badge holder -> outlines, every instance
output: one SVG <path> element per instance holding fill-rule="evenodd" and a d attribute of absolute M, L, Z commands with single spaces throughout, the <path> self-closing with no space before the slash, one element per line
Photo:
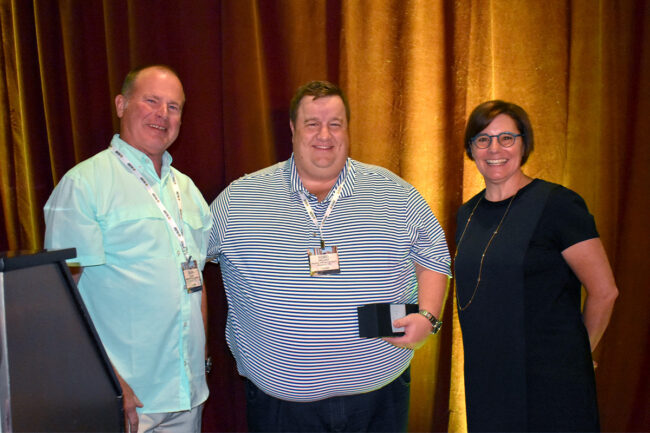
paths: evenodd
<path fill-rule="evenodd" d="M 185 286 L 188 293 L 191 293 L 202 290 L 202 284 L 201 277 L 196 260 L 191 260 L 191 256 L 186 263 L 182 263 L 182 269 L 185 282 Z"/>
<path fill-rule="evenodd" d="M 324 247 L 320 248 L 310 248 L 308 251 L 308 255 L 310 270 L 310 276 L 318 276 L 340 272 L 339 257 L 336 246 Z"/>

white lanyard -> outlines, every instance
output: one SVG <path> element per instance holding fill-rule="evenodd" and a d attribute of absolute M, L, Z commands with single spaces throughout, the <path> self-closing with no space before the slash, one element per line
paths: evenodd
<path fill-rule="evenodd" d="M 111 145 L 108 146 L 113 153 L 141 182 L 149 193 L 165 218 L 168 224 L 179 241 L 184 255 L 188 262 L 192 257 L 188 257 L 188 249 L 185 240 L 182 227 L 180 229 L 159 198 L 145 178 L 133 164 L 129 160 L 124 154 L 116 149 Z M 182 212 L 182 204 L 180 191 L 173 172 L 170 168 L 170 177 L 172 181 L 172 186 L 178 205 L 180 219 L 181 223 L 183 221 Z"/>
<path fill-rule="evenodd" d="M 320 236 L 321 248 L 324 248 L 324 241 L 322 233 L 322 229 L 326 219 L 331 213 L 334 206 L 338 200 L 340 196 L 341 191 L 344 185 L 344 181 L 343 180 L 337 188 L 323 217 L 323 218 L 319 226 L 315 213 L 309 203 L 307 198 L 303 192 L 299 191 L 300 196 L 303 204 L 308 214 L 319 232 Z"/>

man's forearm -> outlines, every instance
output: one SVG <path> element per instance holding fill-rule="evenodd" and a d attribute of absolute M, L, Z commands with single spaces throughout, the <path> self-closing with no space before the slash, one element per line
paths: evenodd
<path fill-rule="evenodd" d="M 448 276 L 435 271 L 430 270 L 416 263 L 416 274 L 418 282 L 418 298 L 419 308 L 428 311 L 439 319 L 441 314 L 445 299 L 449 279 Z"/>

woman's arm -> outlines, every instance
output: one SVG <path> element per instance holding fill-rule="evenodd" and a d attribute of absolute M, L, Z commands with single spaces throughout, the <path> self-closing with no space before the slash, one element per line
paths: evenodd
<path fill-rule="evenodd" d="M 588 332 L 592 351 L 596 348 L 608 325 L 618 291 L 610 265 L 600 238 L 594 238 L 572 245 L 561 252 L 563 256 L 586 290 L 586 297 L 583 312 L 583 321 Z"/>

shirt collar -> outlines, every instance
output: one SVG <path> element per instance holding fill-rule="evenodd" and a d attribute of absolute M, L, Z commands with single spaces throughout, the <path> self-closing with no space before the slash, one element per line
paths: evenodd
<path fill-rule="evenodd" d="M 146 154 L 132 146 L 120 138 L 119 134 L 115 134 L 112 139 L 111 145 L 124 154 L 142 173 L 154 178 L 157 180 L 158 176 L 151 160 Z M 160 179 L 164 179 L 169 174 L 171 167 L 172 157 L 166 150 L 163 155 Z"/>
<path fill-rule="evenodd" d="M 325 200 L 323 201 L 329 201 L 334 192 L 341 183 L 345 181 L 345 183 L 341 191 L 341 197 L 346 197 L 353 194 L 356 175 L 356 166 L 355 161 L 348 157 L 345 165 L 341 171 L 337 180 L 329 192 Z M 289 174 L 290 191 L 296 194 L 301 191 L 310 197 L 311 193 L 303 186 L 295 164 L 294 154 L 292 154 L 289 160 L 286 161 L 285 165 L 285 169 Z"/>

